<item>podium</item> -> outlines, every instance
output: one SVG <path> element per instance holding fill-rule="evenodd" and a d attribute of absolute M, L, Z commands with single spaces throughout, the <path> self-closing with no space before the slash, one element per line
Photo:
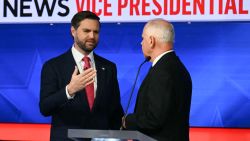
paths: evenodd
<path fill-rule="evenodd" d="M 86 141 L 83 139 L 87 139 L 93 141 L 125 141 L 129 140 L 136 141 L 156 141 L 156 140 L 141 133 L 137 131 L 132 131 L 114 130 L 95 130 L 77 129 L 68 129 L 68 138 L 69 138 L 75 141 Z"/>

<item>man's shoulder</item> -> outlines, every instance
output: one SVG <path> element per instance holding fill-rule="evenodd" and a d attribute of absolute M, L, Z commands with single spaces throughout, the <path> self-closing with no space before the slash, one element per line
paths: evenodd
<path fill-rule="evenodd" d="M 54 57 L 46 61 L 44 64 L 58 64 L 65 63 L 67 59 L 69 59 L 71 54 L 72 57 L 72 55 L 71 51 L 67 51 L 65 52 L 64 53 Z"/>

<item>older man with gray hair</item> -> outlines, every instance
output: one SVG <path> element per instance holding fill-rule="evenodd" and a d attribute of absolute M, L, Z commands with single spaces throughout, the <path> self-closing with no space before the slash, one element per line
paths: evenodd
<path fill-rule="evenodd" d="M 145 57 L 150 57 L 150 62 L 152 62 L 152 66 L 140 87 L 137 97 L 134 113 L 130 114 L 123 118 L 123 128 L 130 130 L 137 130 L 159 141 L 189 141 L 189 117 L 191 100 L 192 90 L 192 83 L 190 75 L 186 68 L 176 54 L 173 48 L 174 37 L 175 35 L 173 25 L 167 21 L 162 19 L 155 19 L 148 22 L 143 29 L 141 46 L 142 44 L 142 50 Z"/>

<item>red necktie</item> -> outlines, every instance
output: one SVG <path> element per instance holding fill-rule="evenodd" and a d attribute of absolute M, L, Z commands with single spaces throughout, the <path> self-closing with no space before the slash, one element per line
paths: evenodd
<path fill-rule="evenodd" d="M 88 101 L 88 103 L 91 111 L 93 106 L 94 100 L 94 83 L 90 83 L 92 84 L 87 85 L 85 88 L 86 93 Z M 90 58 L 86 56 L 83 58 L 84 64 L 84 70 L 89 69 L 87 68 L 91 68 L 90 62 Z"/>

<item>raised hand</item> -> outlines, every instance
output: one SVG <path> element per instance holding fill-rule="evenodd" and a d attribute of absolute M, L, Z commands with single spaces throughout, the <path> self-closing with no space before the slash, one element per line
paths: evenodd
<path fill-rule="evenodd" d="M 70 96 L 74 96 L 76 92 L 77 92 L 84 89 L 86 86 L 94 82 L 95 81 L 94 79 L 96 75 L 96 70 L 92 69 L 94 68 L 90 68 L 86 70 L 85 69 L 83 73 L 78 74 L 78 69 L 75 65 L 75 69 L 72 75 L 71 80 L 67 87 L 68 88 L 68 92 Z"/>

